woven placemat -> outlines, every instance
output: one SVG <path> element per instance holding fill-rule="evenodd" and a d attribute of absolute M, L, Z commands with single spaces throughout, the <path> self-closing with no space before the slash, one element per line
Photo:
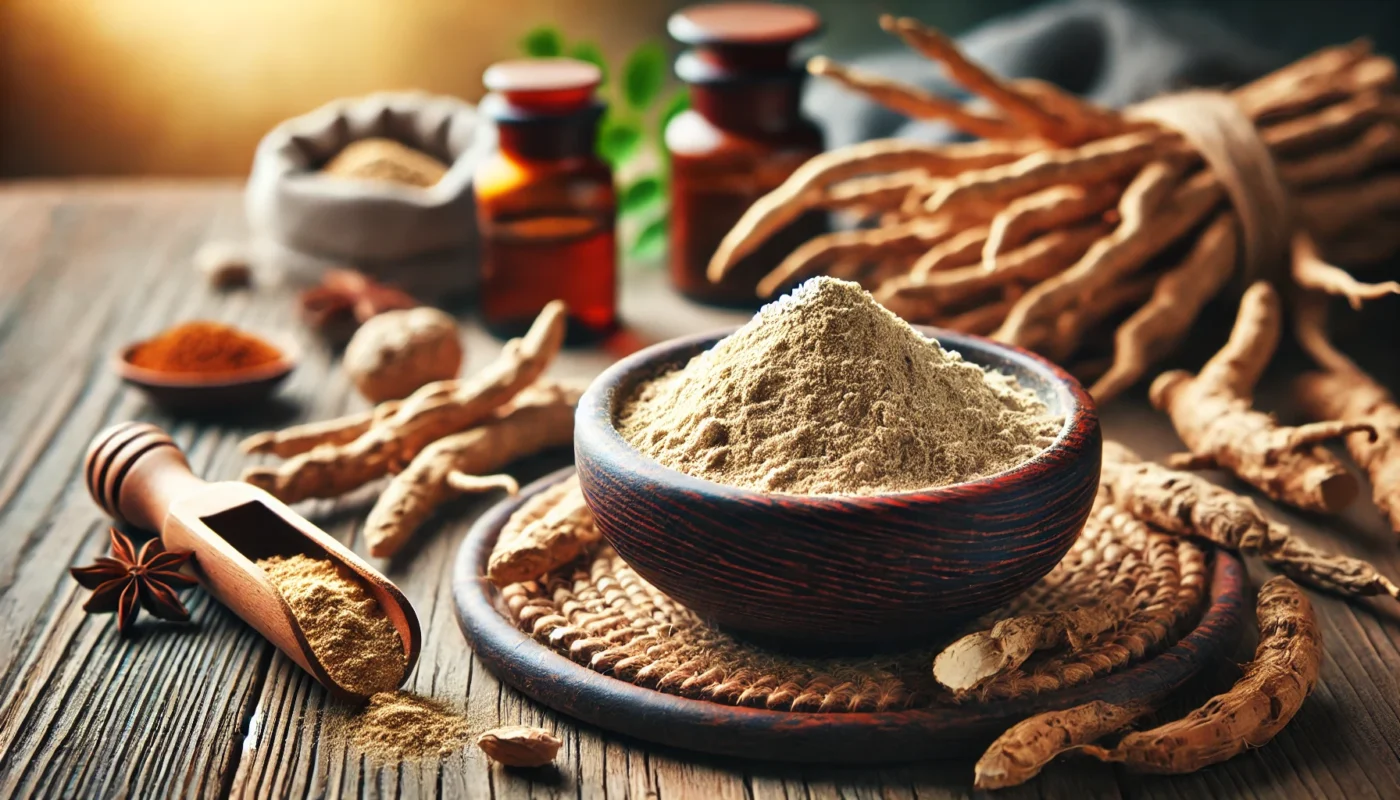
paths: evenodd
<path fill-rule="evenodd" d="M 643 580 L 606 545 L 570 566 L 533 581 L 513 584 L 500 591 L 505 613 L 519 628 L 545 646 L 600 674 L 665 693 L 729 705 L 813 713 L 893 711 L 1025 698 L 1078 685 L 1126 667 L 1164 649 L 1196 624 L 1206 603 L 1207 554 L 1195 544 L 1152 531 L 1110 507 L 1098 505 L 1078 540 L 1054 571 L 1008 605 L 970 625 L 962 634 L 987 628 L 1000 619 L 1019 614 L 1065 609 L 1122 597 L 1122 622 L 1077 649 L 1047 650 L 957 702 L 932 679 L 931 661 L 947 642 L 891 654 L 862 657 L 819 658 L 796 656 L 735 638 L 711 626 Z"/>

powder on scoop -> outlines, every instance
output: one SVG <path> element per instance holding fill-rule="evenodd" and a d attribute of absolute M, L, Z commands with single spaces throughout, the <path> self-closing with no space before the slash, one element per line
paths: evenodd
<path fill-rule="evenodd" d="M 342 573 L 340 568 L 331 561 L 298 554 L 288 557 L 273 556 L 256 562 L 267 573 L 295 615 L 311 648 L 332 679 L 343 688 L 360 695 L 368 696 L 397 688 L 403 680 L 407 664 L 401 637 L 376 600 L 358 580 Z"/>
<path fill-rule="evenodd" d="M 998 473 L 1032 458 L 1052 441 L 1063 424 L 1034 395 L 1009 376 L 977 367 L 922 335 L 880 305 L 856 283 L 818 277 L 760 310 L 750 322 L 683 367 L 643 383 L 622 409 L 618 422 L 623 438 L 664 465 L 697 477 L 753 490 L 793 494 L 854 495 L 927 489 Z"/>

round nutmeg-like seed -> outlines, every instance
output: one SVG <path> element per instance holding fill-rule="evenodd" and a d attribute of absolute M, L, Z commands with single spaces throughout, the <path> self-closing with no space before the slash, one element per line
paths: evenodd
<path fill-rule="evenodd" d="M 388 311 L 370 318 L 355 333 L 346 347 L 343 360 L 344 367 L 361 394 L 368 400 L 375 403 L 404 398 L 427 383 L 456 377 L 462 365 L 463 351 L 456 322 L 451 316 L 434 308 L 420 307 L 407 310 Z"/>
<path fill-rule="evenodd" d="M 562 740 L 546 731 L 527 726 L 506 726 L 482 733 L 475 742 L 490 759 L 506 766 L 523 767 L 539 767 L 551 763 L 562 746 Z"/>

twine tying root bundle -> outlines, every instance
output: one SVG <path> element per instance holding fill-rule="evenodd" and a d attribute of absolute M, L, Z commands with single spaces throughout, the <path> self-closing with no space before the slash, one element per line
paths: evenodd
<path fill-rule="evenodd" d="M 816 238 L 791 253 L 759 287 L 771 295 L 798 278 L 825 271 L 859 279 L 893 310 L 914 322 L 993 334 L 995 338 L 1042 352 L 1084 373 L 1099 373 L 1091 391 L 1101 402 L 1129 387 L 1178 346 L 1209 300 L 1256 277 L 1344 298 L 1353 305 L 1400 292 L 1400 282 L 1364 280 L 1323 259 L 1328 252 L 1360 268 L 1400 252 L 1400 109 L 1395 64 L 1362 42 L 1325 49 L 1229 93 L 1195 92 L 1156 100 L 1119 112 L 1094 106 L 1038 81 L 1000 79 L 967 60 L 947 38 L 915 21 L 885 16 L 880 25 L 932 60 L 991 108 L 967 106 L 817 57 L 808 68 L 911 117 L 943 120 L 983 140 L 940 146 L 893 140 L 867 142 L 819 155 L 752 207 L 725 239 L 709 265 L 716 280 L 782 227 L 811 209 L 842 209 L 879 223 Z M 1112 353 L 1095 350 L 1099 342 L 1112 342 Z M 1279 267 L 1291 255 L 1291 270 Z"/>

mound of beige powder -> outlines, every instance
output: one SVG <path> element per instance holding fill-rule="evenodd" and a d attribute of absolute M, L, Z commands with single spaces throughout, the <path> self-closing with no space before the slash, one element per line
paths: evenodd
<path fill-rule="evenodd" d="M 299 554 L 287 557 L 275 556 L 258 561 L 295 615 L 311 648 L 332 679 L 347 690 L 365 696 L 395 689 L 403 680 L 407 662 L 401 637 L 375 599 L 359 581 L 344 573 L 331 561 Z"/>
<path fill-rule="evenodd" d="M 673 469 L 724 484 L 767 492 L 810 495 L 859 495 L 933 488 L 998 473 L 1032 458 L 1052 441 L 1063 424 L 1033 394 L 1010 377 L 971 364 L 922 335 L 882 306 L 857 284 L 824 277 L 814 279 L 760 310 L 750 322 L 680 368 L 642 384 L 621 410 L 618 423 L 622 435 L 637 448 Z"/>

